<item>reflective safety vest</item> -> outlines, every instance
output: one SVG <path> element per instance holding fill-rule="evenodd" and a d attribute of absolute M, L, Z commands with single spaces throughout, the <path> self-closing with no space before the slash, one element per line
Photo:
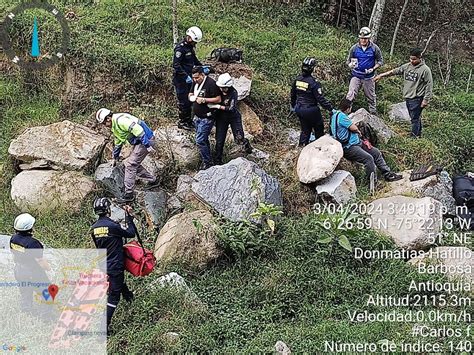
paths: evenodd
<path fill-rule="evenodd" d="M 130 114 L 125 113 L 112 114 L 112 132 L 114 136 L 114 143 L 116 146 L 121 145 L 128 141 L 133 145 L 142 144 L 147 147 L 150 145 L 149 140 L 153 137 L 153 133 L 151 129 L 147 126 L 145 122 L 140 120 L 136 117 Z"/>

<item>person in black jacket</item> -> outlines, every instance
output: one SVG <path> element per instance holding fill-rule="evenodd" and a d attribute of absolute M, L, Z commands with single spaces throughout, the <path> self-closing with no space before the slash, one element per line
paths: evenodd
<path fill-rule="evenodd" d="M 224 145 L 227 134 L 228 128 L 230 126 L 233 134 L 234 140 L 237 144 L 242 145 L 243 150 L 248 154 L 252 153 L 252 148 L 248 139 L 244 138 L 244 132 L 242 124 L 242 118 L 240 113 L 237 108 L 238 92 L 233 86 L 233 80 L 229 73 L 224 73 L 218 77 L 216 84 L 220 89 L 222 93 L 221 98 L 221 102 L 217 104 L 207 104 L 212 109 L 216 109 L 216 136 L 215 159 L 214 161 L 216 165 L 221 165 Z"/>
<path fill-rule="evenodd" d="M 310 136 L 313 128 L 316 140 L 324 135 L 324 125 L 322 116 L 318 104 L 329 111 L 333 111 L 333 105 L 323 96 L 321 84 L 311 75 L 316 65 L 316 59 L 311 57 L 306 57 L 303 62 L 302 67 L 302 74 L 298 76 L 291 86 L 291 110 L 295 112 L 300 121 L 301 127 L 301 131 L 299 145 L 304 146 L 309 143 Z"/>
<path fill-rule="evenodd" d="M 131 302 L 134 298 L 133 294 L 128 288 L 124 280 L 124 253 L 123 248 L 125 239 L 134 237 L 136 233 L 136 227 L 133 221 L 132 210 L 130 206 L 125 206 L 126 216 L 125 221 L 128 229 L 124 229 L 117 223 L 110 218 L 111 211 L 110 209 L 111 203 L 109 199 L 104 197 L 94 200 L 94 212 L 100 216 L 91 228 L 92 237 L 97 248 L 103 248 L 107 250 L 107 271 L 109 282 L 109 286 L 107 302 L 107 331 L 109 331 L 112 317 L 119 302 L 122 294 L 127 302 Z"/>
<path fill-rule="evenodd" d="M 196 56 L 195 51 L 195 45 L 202 40 L 202 32 L 198 27 L 194 26 L 187 29 L 185 38 L 175 46 L 173 60 L 173 83 L 174 84 L 178 102 L 179 118 L 178 127 L 182 129 L 193 129 L 194 127 L 191 116 L 191 108 L 192 104 L 188 98 L 188 94 L 192 85 L 192 71 L 193 67 L 202 65 Z"/>
<path fill-rule="evenodd" d="M 42 316 L 45 314 L 41 312 L 41 307 L 38 303 L 33 303 L 33 295 L 35 292 L 41 294 L 42 290 L 50 283 L 45 271 L 51 270 L 49 264 L 43 257 L 43 246 L 41 242 L 33 237 L 33 227 L 35 222 L 35 218 L 26 212 L 17 216 L 14 222 L 15 233 L 10 240 L 10 249 L 12 253 L 15 265 L 14 268 L 14 274 L 17 281 L 27 283 L 28 281 L 42 285 L 36 287 L 30 286 L 25 286 L 19 287 L 20 294 L 21 310 L 30 314 Z"/>

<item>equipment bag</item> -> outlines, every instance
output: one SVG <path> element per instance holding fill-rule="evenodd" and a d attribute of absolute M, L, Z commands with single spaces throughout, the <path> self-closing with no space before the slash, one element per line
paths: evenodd
<path fill-rule="evenodd" d="M 460 218 L 465 220 L 469 224 L 468 228 L 471 230 L 474 230 L 474 178 L 469 176 L 458 176 L 453 179 L 453 196 L 456 202 L 457 207 L 458 206 L 462 208 L 457 208 L 457 216 Z"/>
<path fill-rule="evenodd" d="M 143 243 L 137 229 L 136 231 L 137 241 L 132 241 L 124 245 L 124 265 L 126 270 L 135 276 L 146 276 L 152 272 L 156 264 L 156 259 L 153 253 L 143 247 Z"/>
<path fill-rule="evenodd" d="M 223 63 L 229 63 L 236 62 L 241 63 L 242 59 L 243 51 L 237 48 L 215 48 L 211 53 L 210 58 Z"/>

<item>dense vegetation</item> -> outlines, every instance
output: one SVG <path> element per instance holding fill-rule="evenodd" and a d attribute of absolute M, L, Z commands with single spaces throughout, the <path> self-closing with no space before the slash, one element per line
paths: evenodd
<path fill-rule="evenodd" d="M 235 224 L 222 222 L 221 237 L 227 256 L 203 272 L 187 269 L 185 265 L 177 265 L 175 269 L 184 277 L 200 301 L 171 290 L 152 291 L 148 283 L 160 275 L 144 279 L 128 279 L 137 294 L 136 301 L 130 306 L 123 304 L 116 313 L 115 332 L 110 344 L 111 352 L 194 351 L 270 351 L 277 340 L 283 340 L 296 352 L 320 352 L 323 340 L 376 342 L 385 339 L 395 341 L 410 340 L 410 323 L 350 323 L 346 312 L 364 308 L 367 295 L 376 293 L 396 296 L 406 294 L 410 281 L 424 279 L 402 261 L 380 261 L 360 262 L 341 246 L 317 242 L 332 234 L 317 223 L 326 217 L 308 212 L 301 216 L 297 212 L 311 209 L 312 195 L 294 179 L 294 172 L 271 167 L 269 172 L 279 177 L 285 191 L 287 216 L 278 221 L 275 235 L 245 223 Z M 154 126 L 172 123 L 177 115 L 171 82 L 172 35 L 171 30 L 171 1 L 109 1 L 92 1 L 51 1 L 66 12 L 71 11 L 76 15 L 69 23 L 72 33 L 71 48 L 62 65 L 33 76 L 14 69 L 0 55 L 0 106 L 2 133 L 0 140 L 1 202 L 0 229 L 2 233 L 10 233 L 13 219 L 19 212 L 9 197 L 9 185 L 16 168 L 7 153 L 9 142 L 26 127 L 54 122 L 65 118 L 82 123 L 100 106 L 109 106 L 118 110 L 128 110 L 151 121 Z M 283 128 L 298 125 L 294 118 L 287 118 L 290 82 L 299 70 L 301 60 L 308 55 L 316 56 L 319 63 L 318 73 L 328 98 L 335 102 L 344 96 L 348 83 L 348 72 L 344 63 L 347 51 L 355 39 L 353 34 L 324 24 L 311 6 L 261 5 L 254 3 L 203 1 L 178 1 L 180 34 L 190 25 L 198 24 L 204 30 L 204 42 L 198 46 L 198 56 L 203 59 L 215 47 L 232 46 L 243 48 L 245 61 L 254 71 L 251 96 L 248 102 L 266 123 L 266 133 L 255 142 L 261 149 L 277 154 L 286 149 Z M 449 84 L 445 87 L 441 84 L 433 54 L 428 54 L 427 63 L 432 67 L 435 83 L 435 98 L 424 114 L 424 138 L 419 140 L 408 139 L 409 128 L 390 123 L 387 116 L 389 105 L 401 101 L 401 79 L 386 79 L 377 88 L 380 115 L 399 134 L 382 148 L 389 164 L 401 170 L 423 163 L 439 162 L 452 174 L 474 170 L 472 144 L 474 129 L 472 119 L 474 93 L 465 91 L 470 63 L 455 59 Z M 37 233 L 40 240 L 53 247 L 89 247 L 91 243 L 86 233 L 93 216 L 88 205 L 77 215 L 64 210 L 38 216 Z M 346 233 L 352 246 L 374 249 L 394 248 L 388 240 L 368 231 L 354 231 Z M 408 60 L 405 52 L 396 51 L 395 58 L 384 65 L 383 72 Z M 5 13 L 16 1 L 0 2 L 0 14 Z M 68 90 L 67 79 L 70 75 L 81 82 Z M 23 17 L 20 27 L 28 28 L 32 21 L 30 15 Z M 180 333 L 179 341 L 173 341 L 164 336 L 168 332 Z M 360 95 L 355 106 L 366 107 L 365 99 Z M 156 235 L 150 234 L 147 241 L 151 247 Z M 28 37 L 18 40 L 25 45 Z M 359 183 L 362 176 L 360 172 L 356 176 Z M 389 47 L 382 46 L 385 54 Z"/>

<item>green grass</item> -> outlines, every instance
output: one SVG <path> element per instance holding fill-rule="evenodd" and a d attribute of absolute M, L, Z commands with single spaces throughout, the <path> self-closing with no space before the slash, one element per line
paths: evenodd
<path fill-rule="evenodd" d="M 111 339 L 109 351 L 114 353 L 189 352 L 272 352 L 276 340 L 284 340 L 295 353 L 322 351 L 321 345 L 324 340 L 354 341 L 411 340 L 409 325 L 402 323 L 381 323 L 353 324 L 348 321 L 347 310 L 366 309 L 364 302 L 368 294 L 405 295 L 411 280 L 426 280 L 402 261 L 358 261 L 342 248 L 316 242 L 329 234 L 316 223 L 325 217 L 307 213 L 314 198 L 314 192 L 296 182 L 292 172 L 270 166 L 268 172 L 276 175 L 283 184 L 287 216 L 277 223 L 277 233 L 271 237 L 266 231 L 243 224 L 222 223 L 221 239 L 227 255 L 202 273 L 179 265 L 169 271 L 179 271 L 202 302 L 172 290 L 151 290 L 147 285 L 159 275 L 144 279 L 127 279 L 137 295 L 134 305 L 121 304 L 115 316 L 115 334 Z M 8 143 L 27 127 L 52 123 L 67 118 L 80 123 L 100 106 L 127 110 L 146 119 L 155 127 L 173 122 L 177 114 L 171 81 L 172 33 L 170 1 L 109 1 L 50 1 L 62 9 L 75 12 L 79 20 L 70 21 L 71 47 L 63 64 L 42 74 L 30 75 L 14 70 L 2 74 L 0 78 L 0 114 L 2 119 L 0 200 L 3 212 L 0 216 L 0 232 L 12 233 L 11 223 L 19 212 L 9 197 L 10 181 L 15 173 L 14 163 L 7 155 Z M 289 86 L 305 56 L 316 56 L 319 69 L 325 73 L 322 82 L 325 94 L 335 103 L 343 97 L 348 87 L 348 71 L 343 62 L 355 36 L 346 31 L 326 26 L 310 6 L 292 6 L 290 12 L 285 5 L 259 5 L 254 3 L 224 3 L 225 11 L 219 1 L 197 1 L 179 1 L 180 34 L 197 21 L 204 32 L 204 41 L 197 47 L 198 56 L 203 59 L 218 46 L 234 46 L 244 49 L 244 60 L 254 71 L 251 96 L 247 101 L 266 123 L 265 136 L 257 139 L 257 146 L 270 152 L 288 150 L 282 132 L 287 126 L 298 127 L 295 117 L 288 118 Z M 390 165 L 399 170 L 434 161 L 443 164 L 452 175 L 474 169 L 472 146 L 473 129 L 473 93 L 464 93 L 469 66 L 464 63 L 454 63 L 451 83 L 445 89 L 441 84 L 434 57 L 427 57 L 435 79 L 435 97 L 429 108 L 423 113 L 424 138 L 414 141 L 408 138 L 409 127 L 387 121 L 390 104 L 402 101 L 400 78 L 386 79 L 377 87 L 379 108 L 382 117 L 399 135 L 381 147 Z M 88 228 L 94 217 L 90 212 L 90 198 L 79 212 L 57 211 L 37 215 L 36 233 L 43 242 L 53 247 L 89 247 Z M 65 69 L 86 74 L 87 94 L 72 103 L 63 98 Z M 355 230 L 347 234 L 352 246 L 370 249 L 395 248 L 392 243 L 372 232 Z M 406 62 L 406 54 L 396 52 L 394 59 L 384 67 L 384 71 Z M 107 87 L 114 85 L 114 79 L 123 84 L 120 92 L 106 93 Z M 19 22 L 17 31 L 29 28 L 31 13 Z M 164 335 L 168 332 L 180 333 L 179 341 L 173 341 Z M 354 172 L 358 185 L 362 183 L 364 172 L 360 169 Z M 365 98 L 360 94 L 354 106 L 366 107 Z M 13 7 L 9 3 L 1 2 L 0 14 Z M 152 248 L 156 235 L 150 233 L 148 247 Z M 361 186 L 359 195 L 364 198 L 368 192 Z M 46 21 L 45 28 L 54 28 L 54 23 Z M 20 41 L 27 44 L 28 35 Z"/>

